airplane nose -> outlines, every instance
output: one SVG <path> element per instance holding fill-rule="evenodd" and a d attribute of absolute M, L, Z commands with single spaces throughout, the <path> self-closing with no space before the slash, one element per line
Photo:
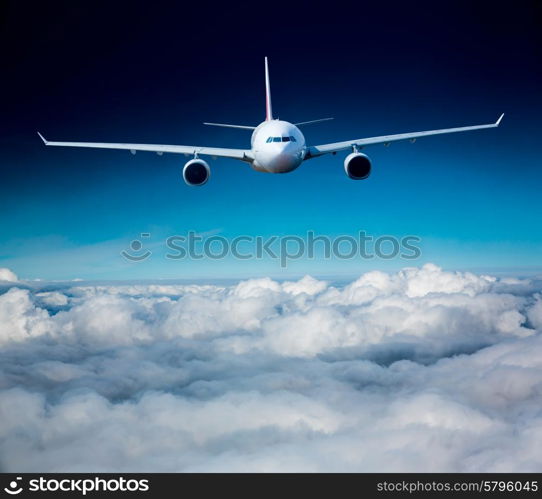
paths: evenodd
<path fill-rule="evenodd" d="M 283 152 L 275 156 L 273 163 L 273 169 L 278 172 L 285 172 L 290 171 L 297 166 L 296 158 L 290 154 Z"/>
<path fill-rule="evenodd" d="M 255 155 L 256 159 L 255 164 L 256 169 L 260 168 L 264 171 L 275 173 L 284 173 L 289 172 L 297 168 L 301 163 L 303 158 L 300 150 L 296 145 L 289 142 L 280 143 L 276 142 L 265 146 L 262 150 L 256 150 Z"/>

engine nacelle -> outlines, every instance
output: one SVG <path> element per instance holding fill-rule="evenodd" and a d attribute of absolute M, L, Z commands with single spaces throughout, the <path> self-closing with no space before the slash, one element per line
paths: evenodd
<path fill-rule="evenodd" d="M 370 175 L 372 163 L 368 156 L 364 154 L 357 152 L 353 152 L 346 157 L 344 163 L 344 168 L 346 173 L 349 178 L 356 180 L 360 180 L 365 179 Z"/>
<path fill-rule="evenodd" d="M 182 174 L 184 180 L 186 184 L 193 186 L 200 186 L 205 184 L 208 180 L 210 176 L 210 168 L 207 162 L 198 158 L 196 158 L 189 161 L 184 165 Z"/>

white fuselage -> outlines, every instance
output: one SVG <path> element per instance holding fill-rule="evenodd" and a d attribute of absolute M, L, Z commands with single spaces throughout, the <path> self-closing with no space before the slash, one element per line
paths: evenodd
<path fill-rule="evenodd" d="M 253 158 L 252 167 L 258 171 L 273 173 L 284 173 L 289 172 L 297 168 L 303 160 L 306 152 L 305 141 L 304 137 L 300 130 L 294 125 L 288 122 L 279 120 L 270 120 L 262 123 L 254 130 L 251 140 L 251 146 Z"/>

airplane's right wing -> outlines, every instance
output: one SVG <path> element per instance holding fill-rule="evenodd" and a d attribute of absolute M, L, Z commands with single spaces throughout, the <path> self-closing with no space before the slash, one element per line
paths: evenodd
<path fill-rule="evenodd" d="M 427 136 L 460 132 L 490 128 L 498 127 L 504 115 L 504 112 L 495 123 L 480 125 L 434 130 L 399 134 L 357 139 L 346 141 L 308 147 L 305 159 L 320 156 L 328 153 L 332 153 L 357 147 L 361 148 L 363 146 L 383 143 L 386 144 L 397 141 L 406 140 L 414 140 L 418 138 Z"/>
<path fill-rule="evenodd" d="M 114 149 L 136 151 L 149 151 L 159 153 L 172 153 L 190 155 L 204 155 L 229 158 L 245 161 L 252 161 L 250 151 L 246 150 L 200 146 L 168 145 L 142 144 L 114 143 L 76 142 L 68 142 L 48 141 L 38 132 L 39 135 L 45 145 L 50 146 L 78 147 L 89 148 Z"/>

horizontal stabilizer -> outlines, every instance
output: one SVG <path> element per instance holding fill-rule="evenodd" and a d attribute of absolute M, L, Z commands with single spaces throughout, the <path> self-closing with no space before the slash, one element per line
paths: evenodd
<path fill-rule="evenodd" d="M 229 124 L 215 123 L 211 123 L 205 122 L 202 124 L 206 125 L 222 127 L 231 128 L 244 129 L 253 130 L 257 128 L 255 126 L 235 125 Z"/>
<path fill-rule="evenodd" d="M 325 121 L 333 120 L 335 118 L 322 118 L 324 119 L 320 119 L 302 122 L 298 123 L 294 123 L 294 125 L 298 126 L 305 125 L 322 122 Z"/>

